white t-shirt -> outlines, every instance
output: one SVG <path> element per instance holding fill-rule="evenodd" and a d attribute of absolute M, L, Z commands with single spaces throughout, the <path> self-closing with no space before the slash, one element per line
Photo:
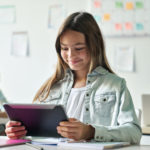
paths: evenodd
<path fill-rule="evenodd" d="M 81 121 L 83 120 L 83 113 L 84 109 L 85 105 L 84 107 L 84 103 L 85 89 L 86 91 L 85 87 L 81 87 L 83 88 L 72 88 L 70 94 L 70 96 L 69 96 L 66 109 L 67 115 L 70 118 L 75 118 Z"/>

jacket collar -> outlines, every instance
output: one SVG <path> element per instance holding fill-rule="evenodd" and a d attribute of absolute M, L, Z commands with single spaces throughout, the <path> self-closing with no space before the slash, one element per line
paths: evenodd
<path fill-rule="evenodd" d="M 89 76 L 102 75 L 106 75 L 108 72 L 108 70 L 107 70 L 101 66 L 96 67 L 90 74 L 87 75 Z M 66 71 L 66 75 L 70 74 L 73 78 L 73 73 L 71 69 L 69 67 Z"/>
<path fill-rule="evenodd" d="M 95 75 L 99 74 L 102 75 L 106 75 L 108 72 L 108 70 L 107 70 L 101 66 L 99 66 L 95 68 L 89 75 Z"/>

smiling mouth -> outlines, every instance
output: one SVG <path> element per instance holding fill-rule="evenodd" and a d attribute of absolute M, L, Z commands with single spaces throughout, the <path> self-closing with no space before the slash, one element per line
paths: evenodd
<path fill-rule="evenodd" d="M 68 62 L 72 64 L 76 64 L 82 61 L 80 60 L 76 60 L 74 61 L 70 61 Z"/>

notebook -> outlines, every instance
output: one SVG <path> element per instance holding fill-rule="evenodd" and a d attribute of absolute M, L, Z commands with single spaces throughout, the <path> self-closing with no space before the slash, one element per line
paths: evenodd
<path fill-rule="evenodd" d="M 23 144 L 28 142 L 32 142 L 30 140 L 24 139 L 15 139 L 17 140 L 13 139 L 10 139 L 6 137 L 2 136 L 1 138 L 0 136 L 0 148 L 3 147 L 15 145 L 19 144 Z"/>
<path fill-rule="evenodd" d="M 59 142 L 58 144 L 58 148 L 62 148 L 69 149 L 69 148 L 74 149 L 81 148 L 79 149 L 85 150 L 83 149 L 88 150 L 88 149 L 91 150 L 91 149 L 98 150 L 111 149 L 123 147 L 128 146 L 131 144 L 128 142 L 100 142 L 92 141 L 90 142 L 70 142 L 72 143 L 66 142 Z"/>
<path fill-rule="evenodd" d="M 142 97 L 142 112 L 143 120 L 142 133 L 145 134 L 150 134 L 150 116 L 149 118 L 150 110 L 150 94 L 143 94 Z"/>
<path fill-rule="evenodd" d="M 62 138 L 48 137 L 33 137 L 33 135 L 30 139 L 32 140 L 31 143 L 37 145 L 56 145 L 61 141 L 65 141 L 63 140 L 67 138 Z"/>

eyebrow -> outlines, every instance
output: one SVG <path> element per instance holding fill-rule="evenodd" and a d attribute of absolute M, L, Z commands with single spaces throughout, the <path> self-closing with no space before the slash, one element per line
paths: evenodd
<path fill-rule="evenodd" d="M 81 45 L 85 45 L 85 43 L 77 42 L 79 43 L 74 44 L 73 46 Z M 60 44 L 64 46 L 69 46 L 67 44 L 61 43 Z"/>

